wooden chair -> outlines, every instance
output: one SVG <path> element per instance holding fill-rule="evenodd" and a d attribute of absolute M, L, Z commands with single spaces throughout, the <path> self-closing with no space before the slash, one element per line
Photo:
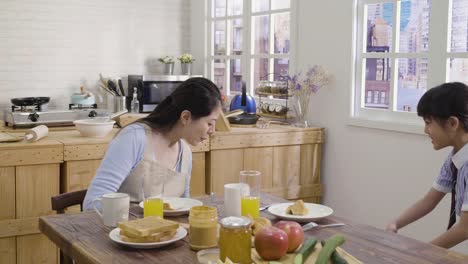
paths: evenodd
<path fill-rule="evenodd" d="M 65 209 L 71 206 L 78 205 L 79 203 L 80 207 L 81 212 L 82 211 L 83 203 L 87 190 L 86 189 L 82 190 L 73 192 L 65 193 L 52 197 L 51 196 L 51 201 L 52 209 L 56 211 L 57 211 L 58 214 L 63 214 Z"/>
<path fill-rule="evenodd" d="M 83 211 L 83 202 L 86 195 L 87 190 L 85 189 L 83 190 L 66 193 L 51 197 L 51 201 L 52 209 L 56 211 L 59 214 L 63 214 L 68 207 L 80 204 L 80 210 Z M 68 256 L 64 255 L 62 251 L 60 251 L 60 263 L 65 264 L 74 263 L 72 259 Z"/>

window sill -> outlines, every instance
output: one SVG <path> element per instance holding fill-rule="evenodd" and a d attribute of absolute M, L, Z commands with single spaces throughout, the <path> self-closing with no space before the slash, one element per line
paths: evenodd
<path fill-rule="evenodd" d="M 375 120 L 356 117 L 349 117 L 347 123 L 348 125 L 358 127 L 363 127 L 382 130 L 399 132 L 406 133 L 422 135 L 425 135 L 424 130 L 424 126 L 421 120 L 421 124 L 411 123 L 407 123 L 392 121 Z"/>

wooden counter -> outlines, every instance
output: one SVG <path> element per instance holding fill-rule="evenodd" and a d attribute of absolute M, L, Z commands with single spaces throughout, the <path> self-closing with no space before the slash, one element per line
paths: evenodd
<path fill-rule="evenodd" d="M 306 201 L 319 203 L 322 195 L 322 189 L 320 175 L 322 147 L 325 137 L 323 128 L 297 128 L 289 126 L 272 125 L 268 129 L 250 128 L 232 128 L 232 132 L 218 132 L 210 137 L 210 151 L 207 155 L 207 162 L 206 189 L 217 194 L 223 194 L 225 183 L 239 182 L 239 172 L 243 170 L 259 170 L 262 174 L 262 191 L 288 199 L 296 199 L 300 198 Z"/>
<path fill-rule="evenodd" d="M 119 129 L 115 128 L 109 135 L 103 138 L 93 138 L 81 137 L 77 130 L 50 130 L 48 137 L 33 143 L 22 142 L 10 143 L 0 143 L 0 214 L 0 263 L 57 263 L 57 249 L 46 237 L 39 233 L 38 224 L 38 217 L 55 213 L 50 209 L 50 197 L 58 194 L 87 188 L 100 164 L 108 145 Z M 234 128 L 229 133 L 217 132 L 201 144 L 192 148 L 193 152 L 192 174 L 190 186 L 192 196 L 197 196 L 212 192 L 222 196 L 224 183 L 238 182 L 240 170 L 258 170 L 262 172 L 263 191 L 288 199 L 300 198 L 306 201 L 320 202 L 321 192 L 320 168 L 322 147 L 325 137 L 323 128 L 311 128 L 303 129 L 286 126 L 277 126 L 273 125 L 266 129 L 250 128 Z M 17 130 L 7 132 L 19 136 L 24 135 L 24 131 Z"/>
<path fill-rule="evenodd" d="M 29 143 L 24 141 L 7 143 L 0 143 L 0 167 L 5 166 L 32 165 L 38 164 L 61 163 L 63 160 L 63 146 L 60 141 L 48 138 L 33 143 Z"/>
<path fill-rule="evenodd" d="M 212 136 L 210 138 L 210 150 L 221 149 L 232 149 L 242 147 L 262 147 L 276 145 L 274 146 L 297 145 L 311 143 L 323 143 L 324 139 L 324 128 L 298 128 L 290 126 L 278 125 L 271 125 L 268 129 L 252 128 L 237 128 L 233 127 L 231 132 L 217 132 Z"/>

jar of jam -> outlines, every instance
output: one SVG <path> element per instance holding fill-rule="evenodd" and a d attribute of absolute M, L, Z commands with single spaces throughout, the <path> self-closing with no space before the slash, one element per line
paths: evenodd
<path fill-rule="evenodd" d="M 222 219 L 220 223 L 221 225 L 219 238 L 220 250 L 220 260 L 225 261 L 227 257 L 234 263 L 248 264 L 252 264 L 251 255 L 251 233 L 250 229 L 251 221 L 249 218 L 243 217 L 227 217 Z"/>
<path fill-rule="evenodd" d="M 198 250 L 217 246 L 217 236 L 218 230 L 217 223 L 218 219 L 217 214 L 217 208 L 210 206 L 195 206 L 190 209 L 189 216 L 189 243 L 192 250 Z"/>

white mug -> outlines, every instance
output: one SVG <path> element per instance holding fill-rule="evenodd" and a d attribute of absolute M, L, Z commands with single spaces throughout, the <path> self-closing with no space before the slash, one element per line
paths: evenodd
<path fill-rule="evenodd" d="M 230 183 L 224 185 L 224 203 L 225 209 L 224 207 L 225 216 L 241 216 L 241 196 L 249 196 L 249 185 L 242 183 Z"/>
<path fill-rule="evenodd" d="M 130 199 L 129 195 L 125 193 L 108 193 L 99 198 L 93 199 L 93 207 L 99 216 L 103 219 L 104 225 L 111 227 L 116 227 L 119 221 L 127 221 L 128 219 Z M 102 208 L 102 213 L 98 208 L 98 207 Z M 99 206 L 97 204 L 102 204 Z"/>

